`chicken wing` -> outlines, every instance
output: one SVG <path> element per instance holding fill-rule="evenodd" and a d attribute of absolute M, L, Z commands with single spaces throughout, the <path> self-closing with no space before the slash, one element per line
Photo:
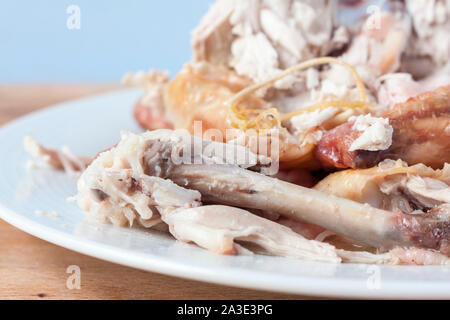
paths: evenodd
<path fill-rule="evenodd" d="M 386 149 L 373 151 L 360 149 L 352 150 L 351 145 L 365 132 L 354 129 L 354 122 L 350 121 L 335 128 L 324 134 L 315 151 L 315 156 L 325 167 L 338 168 L 367 168 L 375 165 L 384 159 L 402 159 L 411 165 L 421 163 L 434 168 L 442 168 L 444 164 L 450 162 L 450 85 L 431 92 L 424 93 L 403 103 L 397 104 L 393 109 L 378 115 L 388 120 L 393 129 L 392 144 Z"/>

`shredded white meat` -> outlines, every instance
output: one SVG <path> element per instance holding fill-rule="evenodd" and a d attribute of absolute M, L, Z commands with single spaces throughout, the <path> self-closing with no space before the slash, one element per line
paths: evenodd
<path fill-rule="evenodd" d="M 409 98 L 417 96 L 422 93 L 435 90 L 440 87 L 448 85 L 450 82 L 450 62 L 443 67 L 435 71 L 435 72 L 420 80 L 415 80 L 410 73 L 390 73 L 378 78 L 375 86 L 377 90 L 378 100 L 380 106 L 385 109 L 390 109 L 399 103 L 402 103 L 408 100 Z"/>
<path fill-rule="evenodd" d="M 355 123 L 353 125 L 353 130 L 364 132 L 352 143 L 348 151 L 361 150 L 367 150 L 371 151 L 384 150 L 388 149 L 392 143 L 393 127 L 389 123 L 389 119 L 374 117 L 370 115 L 361 115 L 357 117 L 352 117 L 348 120 Z"/>
<path fill-rule="evenodd" d="M 214 4 L 193 33 L 192 42 L 195 61 L 205 60 L 219 64 L 226 64 L 233 68 L 241 75 L 249 76 L 255 81 L 264 81 L 290 66 L 304 60 L 326 54 L 346 40 L 345 31 L 341 28 L 337 36 L 333 38 L 335 23 L 336 9 L 334 1 L 319 0 L 263 0 L 259 1 L 219 0 Z M 296 78 L 291 76 L 277 82 L 275 87 L 281 89 L 289 89 Z"/>
<path fill-rule="evenodd" d="M 241 247 L 236 245 L 235 241 L 251 242 L 262 247 L 267 252 L 274 255 L 295 257 L 303 259 L 339 263 L 340 261 L 333 246 L 322 242 L 306 239 L 292 230 L 277 223 L 254 215 L 244 210 L 231 207 L 214 205 L 216 206 L 206 206 L 184 210 L 178 210 L 164 216 L 163 220 L 169 225 L 171 232 L 177 239 L 187 242 L 191 241 L 214 252 L 232 254 L 239 253 Z"/>
<path fill-rule="evenodd" d="M 339 108 L 329 107 L 330 108 L 320 109 L 309 112 L 305 112 L 299 115 L 295 116 L 290 119 L 291 127 L 290 131 L 296 136 L 300 136 L 308 134 L 308 141 L 311 143 L 317 143 L 322 137 L 323 130 L 320 127 L 329 120 L 333 118 L 340 110 Z"/>
<path fill-rule="evenodd" d="M 294 131 L 299 131 L 303 132 L 321 125 L 325 122 L 330 119 L 338 113 L 340 109 L 333 107 L 329 107 L 331 108 L 320 109 L 313 111 L 309 112 L 305 112 L 299 115 L 295 116 L 290 119 L 292 127 L 294 128 Z"/>
<path fill-rule="evenodd" d="M 446 64 L 450 56 L 450 39 L 449 35 L 450 25 L 450 0 L 406 0 L 406 7 L 412 18 L 415 33 L 414 38 L 409 42 L 408 56 L 424 56 L 430 58 L 436 67 L 440 67 Z"/>
<path fill-rule="evenodd" d="M 61 151 L 46 148 L 41 145 L 37 140 L 30 136 L 26 136 L 24 139 L 24 147 L 27 152 L 33 157 L 41 161 L 46 164 L 52 168 L 58 169 L 62 169 L 70 175 L 74 176 L 78 176 L 87 166 L 90 163 L 91 159 L 90 157 L 81 157 L 73 155 L 73 154 L 68 147 L 63 147 Z"/>

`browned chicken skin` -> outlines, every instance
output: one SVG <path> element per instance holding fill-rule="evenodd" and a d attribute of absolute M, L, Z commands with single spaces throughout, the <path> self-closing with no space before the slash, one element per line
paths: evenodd
<path fill-rule="evenodd" d="M 348 122 L 333 129 L 324 134 L 315 151 L 315 157 L 327 168 L 367 168 L 375 165 L 385 159 L 402 159 L 411 165 L 421 163 L 434 168 L 441 168 L 446 162 L 450 162 L 450 85 L 431 92 L 424 93 L 403 103 L 398 104 L 391 110 L 377 116 L 389 119 L 390 123 L 394 130 L 392 144 L 387 150 L 377 151 L 356 150 L 350 151 L 350 145 L 363 133 L 353 129 L 353 122 Z"/>

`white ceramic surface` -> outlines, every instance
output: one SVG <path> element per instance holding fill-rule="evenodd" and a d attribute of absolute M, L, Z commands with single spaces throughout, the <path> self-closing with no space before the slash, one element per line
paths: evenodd
<path fill-rule="evenodd" d="M 65 200 L 76 192 L 75 180 L 62 173 L 48 169 L 26 170 L 26 164 L 30 157 L 23 151 L 23 136 L 32 135 L 47 146 L 58 147 L 68 145 L 75 154 L 94 154 L 118 141 L 120 130 L 140 131 L 132 117 L 132 105 L 139 95 L 140 91 L 128 90 L 62 104 L 27 116 L 0 128 L 0 217 L 15 226 L 38 237 L 64 247 L 102 259 L 145 270 L 181 277 L 235 286 L 299 294 L 341 297 L 412 298 L 450 298 L 450 267 L 377 266 L 357 265 L 337 265 L 258 255 L 250 256 L 222 256 L 210 253 L 194 246 L 180 243 L 165 234 L 153 231 L 119 228 L 90 221 L 76 205 Z M 57 218 L 36 215 L 35 210 L 53 210 L 59 213 Z"/>

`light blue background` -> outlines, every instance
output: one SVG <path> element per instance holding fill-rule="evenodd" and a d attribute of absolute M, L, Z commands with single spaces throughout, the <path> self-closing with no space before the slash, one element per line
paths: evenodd
<path fill-rule="evenodd" d="M 172 75 L 191 57 L 190 34 L 210 5 L 212 0 L 83 0 L 0 0 L 0 83 L 85 83 L 118 82 L 124 73 L 143 69 L 156 68 L 170 71 Z M 81 30 L 70 30 L 65 26 L 69 16 L 66 12 L 68 6 L 74 4 L 81 8 Z"/>

